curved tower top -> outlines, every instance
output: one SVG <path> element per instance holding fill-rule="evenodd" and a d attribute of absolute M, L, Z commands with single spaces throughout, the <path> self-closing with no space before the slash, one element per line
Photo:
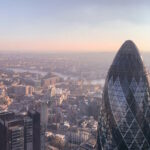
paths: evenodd
<path fill-rule="evenodd" d="M 109 70 L 108 77 L 109 75 L 109 77 L 113 75 L 118 76 L 118 75 L 122 77 L 128 76 L 128 79 L 132 78 L 134 76 L 138 83 L 140 76 L 146 74 L 145 65 L 144 67 L 143 62 L 138 49 L 134 43 L 130 40 L 126 40 L 120 48 L 114 59 L 112 64 Z"/>
<path fill-rule="evenodd" d="M 102 103 L 100 107 L 100 112 L 98 130 L 98 136 L 97 140 L 98 150 L 104 149 L 107 150 L 115 149 L 116 150 L 139 150 L 143 149 L 146 150 L 150 149 L 150 89 L 146 70 L 141 57 L 138 49 L 132 41 L 128 40 L 121 47 L 116 55 L 110 68 L 106 79 L 103 94 Z"/>

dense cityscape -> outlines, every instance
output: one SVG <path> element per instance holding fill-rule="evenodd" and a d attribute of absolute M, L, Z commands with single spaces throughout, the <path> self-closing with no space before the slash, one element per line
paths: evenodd
<path fill-rule="evenodd" d="M 67 150 L 72 149 L 77 149 L 89 147 L 91 149 L 95 149 L 97 132 L 97 125 L 99 106 L 102 95 L 102 90 L 104 83 L 104 79 L 106 72 L 105 66 L 99 65 L 95 65 L 101 63 L 96 55 L 90 58 L 88 53 L 86 60 L 82 60 L 83 54 L 79 54 L 81 58 L 66 54 L 58 55 L 52 54 L 40 56 L 39 54 L 21 54 L 11 53 L 13 54 L 2 53 L 0 61 L 1 70 L 0 71 L 0 108 L 2 119 L 5 123 L 5 115 L 8 120 L 12 122 L 14 121 L 15 127 L 19 126 L 27 128 L 25 124 L 27 118 L 33 119 L 29 125 L 29 131 L 34 125 L 34 117 L 30 117 L 34 110 L 35 116 L 40 115 L 40 125 L 39 122 L 35 124 L 38 128 L 35 135 L 29 134 L 30 139 L 27 143 L 18 144 L 21 147 L 32 147 L 33 140 L 31 140 L 39 132 L 41 138 L 40 141 L 41 150 L 48 150 L 63 149 Z M 21 124 L 15 118 L 19 119 L 24 118 Z M 34 150 L 38 150 L 37 148 L 33 148 Z M 101 55 L 107 55 L 106 53 Z"/>
<path fill-rule="evenodd" d="M 111 53 L 85 54 L 73 54 L 75 55 L 67 54 L 62 54 L 58 55 L 54 54 L 43 55 L 35 54 L 21 54 L 12 53 L 11 55 L 7 53 L 2 53 L 0 60 L 0 104 L 0 119 L 4 124 L 8 123 L 6 128 L 15 134 L 19 134 L 12 139 L 12 134 L 4 133 L 11 137 L 7 142 L 8 142 L 7 146 L 2 149 L 5 149 L 14 146 L 14 148 L 30 150 L 64 150 L 92 150 L 96 149 L 98 124 L 99 111 L 102 106 L 102 96 L 105 78 L 109 67 L 115 55 Z M 1 133 L 1 144 L 6 145 L 2 142 L 3 136 Z M 107 55 L 108 61 L 102 58 Z M 4 132 L 2 126 L 0 130 Z M 106 61 L 106 63 L 102 62 Z"/>

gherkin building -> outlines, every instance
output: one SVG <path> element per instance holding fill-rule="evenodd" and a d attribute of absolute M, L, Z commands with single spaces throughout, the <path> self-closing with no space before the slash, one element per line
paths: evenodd
<path fill-rule="evenodd" d="M 107 75 L 104 88 L 102 102 L 100 106 L 100 110 L 98 126 L 97 145 L 97 150 L 150 150 L 150 90 L 149 85 L 148 74 L 144 65 L 142 59 L 136 46 L 132 41 L 128 40 L 121 47 L 116 55 L 110 68 Z"/>

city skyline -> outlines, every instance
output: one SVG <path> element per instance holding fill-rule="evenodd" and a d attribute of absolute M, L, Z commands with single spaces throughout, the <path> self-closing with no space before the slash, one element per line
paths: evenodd
<path fill-rule="evenodd" d="M 92 1 L 88 0 L 75 0 L 70 1 L 68 0 L 58 0 L 54 1 L 52 0 L 36 1 L 32 0 L 24 1 L 15 0 L 15 1 L 7 0 L 0 3 L 0 18 L 1 22 L 0 35 L 0 51 L 10 51 L 33 52 L 77 52 L 87 52 L 116 51 L 118 47 L 121 43 L 127 39 L 131 39 L 137 43 L 140 50 L 146 51 L 150 52 L 150 46 L 149 42 L 150 28 L 149 30 L 150 20 L 148 14 L 150 13 L 149 6 L 150 2 L 146 0 L 142 1 L 128 1 L 121 1 L 117 0 L 113 1 L 96 0 Z"/>

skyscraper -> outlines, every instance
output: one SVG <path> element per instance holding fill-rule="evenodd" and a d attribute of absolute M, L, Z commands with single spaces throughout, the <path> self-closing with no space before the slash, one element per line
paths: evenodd
<path fill-rule="evenodd" d="M 33 122 L 32 118 L 28 117 L 30 116 L 25 116 L 24 119 L 24 134 L 25 143 L 24 146 L 25 144 L 24 148 L 25 146 L 25 150 L 33 150 Z"/>
<path fill-rule="evenodd" d="M 40 137 L 41 139 L 40 130 L 40 115 L 38 112 L 34 111 L 30 111 L 29 113 L 28 111 L 28 115 L 15 115 L 14 113 L 10 112 L 0 112 L 0 150 L 39 150 L 41 149 L 40 144 Z"/>
<path fill-rule="evenodd" d="M 99 150 L 146 150 L 150 149 L 150 91 L 147 71 L 140 56 L 139 52 L 136 46 L 132 41 L 128 40 L 122 45 L 117 54 L 108 72 L 103 93 L 102 105 L 100 107 L 100 112 L 98 128 L 97 146 Z"/>
<path fill-rule="evenodd" d="M 24 150 L 24 122 L 21 117 L 17 116 L 16 117 L 13 113 L 9 112 L 3 112 L 5 113 L 0 113 L 0 149 L 5 150 Z"/>
<path fill-rule="evenodd" d="M 46 102 L 41 101 L 40 104 L 41 105 L 40 108 L 40 113 L 41 127 L 41 150 L 45 150 L 45 133 L 47 128 L 48 118 L 48 103 Z"/>
<path fill-rule="evenodd" d="M 40 150 L 41 148 L 41 137 L 40 139 L 41 134 L 40 119 L 40 113 L 39 113 L 36 111 L 32 111 L 34 110 L 28 112 L 28 117 L 29 115 L 32 119 L 33 125 L 32 124 L 33 128 L 33 150 Z"/>

